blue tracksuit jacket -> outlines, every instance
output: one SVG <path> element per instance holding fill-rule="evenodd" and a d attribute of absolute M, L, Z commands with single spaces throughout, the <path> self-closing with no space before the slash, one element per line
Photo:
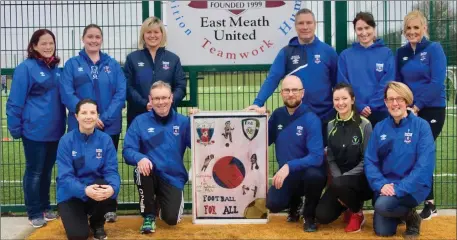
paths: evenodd
<path fill-rule="evenodd" d="M 88 197 L 85 193 L 85 188 L 94 183 L 96 179 L 104 179 L 113 188 L 114 193 L 111 198 L 116 199 L 120 188 L 120 177 L 118 171 L 117 153 L 115 148 L 109 135 L 96 129 L 92 135 L 86 135 L 82 133 L 76 128 L 63 136 L 59 142 L 57 154 L 57 165 L 58 169 L 57 184 L 57 203 L 63 202 L 72 198 L 77 198 L 87 202 Z"/>
<path fill-rule="evenodd" d="M 148 49 L 145 49 L 132 52 L 127 57 L 124 69 L 127 80 L 127 101 L 128 103 L 127 116 L 129 123 L 138 115 L 147 111 L 146 106 L 148 102 L 149 90 L 153 83 L 159 80 L 169 83 L 171 85 L 173 94 L 173 105 L 176 106 L 182 101 L 186 94 L 186 90 L 187 82 L 179 57 L 175 54 L 163 48 L 159 48 L 153 61 Z"/>
<path fill-rule="evenodd" d="M 59 79 L 61 76 L 61 71 L 57 66 L 51 70 L 42 60 L 34 59 L 27 59 L 15 68 L 10 94 L 6 104 L 7 123 L 8 129 L 14 138 L 19 138 L 23 136 L 30 140 L 47 142 L 48 141 L 58 141 L 64 133 L 65 129 L 66 114 L 64 105 L 61 102 L 59 91 Z"/>
<path fill-rule="evenodd" d="M 428 107 L 446 107 L 446 99 L 444 80 L 445 82 L 447 62 L 442 46 L 438 43 L 429 41 L 424 37 L 421 42 L 417 44 L 415 52 L 409 43 L 397 50 L 396 63 L 397 68 L 396 73 L 396 80 L 407 84 L 414 94 L 414 104 L 420 109 Z"/>
<path fill-rule="evenodd" d="M 100 119 L 105 125 L 103 131 L 110 135 L 115 135 L 121 133 L 122 123 L 122 109 L 125 105 L 126 93 L 126 81 L 122 70 L 118 62 L 106 54 L 100 52 L 100 60 L 94 64 L 87 55 L 84 49 L 77 56 L 73 57 L 66 62 L 61 80 L 61 93 L 63 102 L 69 110 L 68 125 L 68 131 L 78 128 L 78 123 L 75 117 L 76 106 L 79 101 L 88 98 L 97 102 Z"/>
<path fill-rule="evenodd" d="M 171 115 L 167 122 L 163 124 L 157 119 L 153 111 L 142 114 L 135 118 L 128 129 L 124 139 L 123 154 L 125 160 L 128 165 L 136 166 L 141 159 L 146 158 L 152 162 L 153 166 L 153 174 L 155 174 L 176 188 L 183 189 L 188 179 L 188 175 L 183 162 L 183 157 L 186 147 L 190 147 L 190 123 L 189 118 L 182 115 L 171 109 Z"/>
<path fill-rule="evenodd" d="M 323 142 L 321 129 L 321 121 L 306 105 L 302 104 L 296 110 L 293 115 L 289 114 L 285 106 L 279 108 L 274 111 L 271 116 L 268 123 L 269 145 L 275 142 L 275 148 L 276 156 L 279 166 L 279 170 L 286 162 L 289 166 L 289 169 L 291 173 L 303 170 L 308 167 L 318 167 L 322 166 L 323 160 Z"/>
<path fill-rule="evenodd" d="M 361 112 L 365 107 L 369 106 L 372 111 L 387 111 L 384 102 L 384 88 L 389 81 L 395 80 L 395 60 L 392 52 L 389 48 L 385 46 L 383 40 L 377 39 L 370 47 L 366 48 L 361 45 L 357 42 L 352 44 L 352 48 L 348 48 L 341 53 L 338 62 L 338 82 L 345 82 L 351 84 L 354 90 L 356 107 L 358 112 Z"/>
<path fill-rule="evenodd" d="M 430 191 L 433 171 L 435 167 L 435 144 L 429 124 L 421 118 L 409 113 L 408 117 L 402 119 L 398 126 L 390 116 L 377 124 L 369 140 L 367 148 L 365 152 L 365 163 L 364 168 L 367 179 L 372 189 L 379 194 L 381 189 L 385 184 L 394 183 L 395 196 L 402 197 L 408 194 L 412 195 L 419 203 L 425 200 Z"/>
<path fill-rule="evenodd" d="M 292 73 L 300 78 L 303 84 L 305 91 L 303 102 L 307 106 L 323 120 L 328 120 L 335 117 L 335 112 L 333 108 L 332 93 L 332 88 L 336 85 L 337 65 L 338 56 L 335 50 L 330 46 L 322 42 L 316 37 L 311 44 L 300 45 L 297 36 L 290 40 L 289 45 L 280 50 L 271 67 L 269 73 L 260 90 L 253 104 L 260 106 L 264 105 L 266 101 L 272 94 L 278 86 L 280 81 L 287 75 Z"/>

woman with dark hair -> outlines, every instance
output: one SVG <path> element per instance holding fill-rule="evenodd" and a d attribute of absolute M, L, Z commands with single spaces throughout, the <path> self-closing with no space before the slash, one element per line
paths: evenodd
<path fill-rule="evenodd" d="M 135 117 L 152 109 L 149 99 L 149 90 L 154 82 L 161 80 L 171 85 L 173 97 L 173 107 L 175 110 L 186 94 L 186 90 L 187 82 L 185 74 L 181 65 L 180 58 L 175 54 L 167 50 L 165 47 L 167 43 L 167 35 L 165 27 L 161 20 L 155 17 L 148 17 L 143 23 L 141 27 L 138 46 L 139 50 L 132 52 L 127 56 L 124 69 L 127 80 L 127 125 L 128 127 Z"/>
<path fill-rule="evenodd" d="M 122 125 L 122 109 L 125 105 L 126 93 L 126 81 L 122 70 L 118 62 L 105 53 L 101 52 L 101 48 L 103 41 L 103 34 L 101 28 L 95 24 L 90 24 L 84 28 L 82 39 L 84 47 L 79 53 L 79 55 L 68 60 L 65 65 L 61 81 L 62 89 L 62 98 L 63 102 L 69 110 L 68 125 L 68 132 L 79 127 L 75 117 L 75 106 L 81 100 L 87 98 L 94 100 L 97 104 L 99 108 L 100 116 L 97 121 L 96 127 L 110 136 L 117 152 Z M 118 216 L 113 212 L 109 212 L 106 217 L 108 222 L 114 222 Z"/>
<path fill-rule="evenodd" d="M 386 108 L 383 101 L 383 90 L 387 82 L 395 79 L 395 60 L 391 50 L 384 44 L 383 39 L 376 39 L 376 24 L 371 13 L 365 12 L 359 12 L 353 20 L 354 29 L 357 36 L 357 42 L 353 43 L 351 48 L 344 50 L 341 54 L 338 61 L 338 82 L 345 82 L 351 84 L 354 90 L 356 100 L 355 104 L 357 112 L 369 120 L 374 128 L 376 123 L 388 116 Z"/>
<path fill-rule="evenodd" d="M 87 239 L 89 235 L 89 226 L 95 239 L 107 239 L 104 229 L 105 220 L 104 216 L 107 212 L 114 211 L 116 207 L 116 198 L 119 192 L 120 184 L 120 177 L 118 171 L 117 153 L 115 148 L 109 135 L 95 128 L 97 126 L 99 113 L 96 102 L 90 99 L 84 99 L 77 103 L 75 107 L 75 117 L 79 124 L 77 128 L 71 131 L 62 137 L 58 145 L 57 162 L 58 167 L 57 188 L 57 196 L 58 210 L 62 220 L 68 239 Z M 88 226 L 88 215 L 90 216 Z"/>
<path fill-rule="evenodd" d="M 97 121 L 96 127 L 111 136 L 117 151 L 122 124 L 122 109 L 125 105 L 126 89 L 126 81 L 122 70 L 118 62 L 105 53 L 101 52 L 101 46 L 103 42 L 103 34 L 101 29 L 98 25 L 90 24 L 84 28 L 82 39 L 85 47 L 80 51 L 78 56 L 73 57 L 66 62 L 61 80 L 62 90 L 62 99 L 64 103 L 69 110 L 68 125 L 68 132 L 77 128 L 78 123 L 75 117 L 75 108 L 77 103 L 81 100 L 87 98 L 94 100 L 99 107 L 100 117 Z"/>
<path fill-rule="evenodd" d="M 411 109 L 413 113 L 428 122 L 432 131 L 433 139 L 436 140 L 442 130 L 445 121 L 446 113 L 446 96 L 444 83 L 446 76 L 447 61 L 442 47 L 439 42 L 428 41 L 427 20 L 423 14 L 418 10 L 414 10 L 407 14 L 404 19 L 404 28 L 403 32 L 408 42 L 408 43 L 397 50 L 396 61 L 397 67 L 396 80 L 404 83 L 411 89 L 415 100 L 412 104 Z M 424 207 L 420 215 L 425 221 L 438 214 L 434 203 L 433 180 L 432 176 L 432 186 L 429 194 L 424 203 Z"/>
<path fill-rule="evenodd" d="M 65 130 L 65 108 L 61 101 L 58 87 L 60 75 L 60 71 L 58 67 L 60 60 L 56 55 L 56 43 L 54 34 L 49 30 L 41 29 L 34 32 L 27 48 L 28 56 L 26 60 L 16 67 L 13 76 L 11 91 L 6 106 L 7 122 L 8 128 L 13 138 L 22 138 L 26 163 L 23 184 L 25 205 L 30 224 L 36 228 L 44 226 L 46 222 L 57 218 L 56 214 L 50 211 L 50 189 L 52 169 L 56 160 L 58 142 Z"/>
<path fill-rule="evenodd" d="M 355 104 L 356 99 L 352 87 L 345 83 L 338 83 L 333 90 L 333 101 L 337 114 L 335 119 L 329 122 L 327 128 L 328 136 L 327 159 L 332 177 L 331 183 L 328 187 L 317 206 L 316 217 L 319 223 L 326 224 L 333 222 L 344 212 L 344 221 L 348 224 L 345 228 L 345 232 L 359 232 L 365 221 L 362 209 L 364 200 L 371 199 L 373 193 L 369 186 L 365 175 L 363 171 L 364 167 L 364 151 L 366 147 L 372 131 L 371 123 L 365 118 L 359 115 L 355 108 Z"/>

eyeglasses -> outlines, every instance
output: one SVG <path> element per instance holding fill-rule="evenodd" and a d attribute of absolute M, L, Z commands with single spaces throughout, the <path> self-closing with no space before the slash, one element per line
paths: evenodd
<path fill-rule="evenodd" d="M 389 97 L 391 98 L 387 98 L 386 101 L 391 104 L 395 101 L 398 103 L 404 103 L 407 101 L 402 97 L 395 97 L 397 98 Z"/>
<path fill-rule="evenodd" d="M 280 91 L 285 94 L 289 94 L 291 91 L 293 94 L 297 94 L 302 90 L 304 89 L 302 88 L 296 88 L 288 89 L 290 88 L 285 88 Z"/>
<path fill-rule="evenodd" d="M 163 96 L 161 97 L 151 97 L 152 101 L 156 103 L 160 102 L 160 101 L 164 102 L 170 99 L 172 97 L 170 96 L 167 97 Z"/>

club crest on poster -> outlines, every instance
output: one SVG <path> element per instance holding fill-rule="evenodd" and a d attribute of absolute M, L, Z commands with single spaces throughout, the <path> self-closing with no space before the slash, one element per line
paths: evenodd
<path fill-rule="evenodd" d="M 210 145 L 214 143 L 214 140 L 212 140 L 213 135 L 214 131 L 214 122 L 200 121 L 202 122 L 196 122 L 197 128 L 196 126 L 197 135 L 198 133 L 198 138 L 197 143 L 201 144 L 205 146 Z"/>
<path fill-rule="evenodd" d="M 260 122 L 258 119 L 250 118 L 246 119 L 244 119 L 240 122 L 242 122 L 242 127 L 245 137 L 252 141 L 257 135 L 259 130 Z"/>

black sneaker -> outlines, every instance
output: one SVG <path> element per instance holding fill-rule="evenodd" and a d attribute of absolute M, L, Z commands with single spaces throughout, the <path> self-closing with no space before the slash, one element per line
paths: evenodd
<path fill-rule="evenodd" d="M 303 226 L 303 230 L 306 232 L 316 232 L 317 230 L 317 226 L 314 220 L 310 218 L 305 220 Z"/>
<path fill-rule="evenodd" d="M 408 212 L 408 213 L 405 218 L 406 226 L 406 230 L 403 235 L 405 239 L 416 239 L 420 234 L 420 227 L 422 219 L 421 218 L 417 213 L 415 207 Z"/>
<path fill-rule="evenodd" d="M 103 240 L 107 239 L 107 236 L 103 226 L 99 227 L 97 227 L 92 229 L 93 235 L 93 239 L 96 240 Z"/>
<path fill-rule="evenodd" d="M 437 212 L 436 206 L 432 203 L 430 202 L 426 202 L 424 205 L 424 207 L 421 213 L 420 212 L 420 217 L 424 220 L 430 220 L 432 217 L 436 217 L 438 215 Z"/>
<path fill-rule="evenodd" d="M 301 197 L 300 198 L 300 203 L 299 201 L 298 205 L 292 204 L 291 205 L 288 211 L 287 222 L 298 222 L 300 219 L 301 214 L 303 205 L 303 201 Z"/>

